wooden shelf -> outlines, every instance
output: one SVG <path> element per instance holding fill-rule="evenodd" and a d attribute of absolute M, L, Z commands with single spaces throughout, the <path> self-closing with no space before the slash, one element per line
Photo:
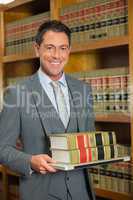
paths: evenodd
<path fill-rule="evenodd" d="M 98 49 L 112 47 L 119 46 L 128 45 L 128 36 L 119 36 L 121 37 L 116 37 L 109 39 L 105 39 L 96 41 L 92 41 L 85 44 L 84 45 L 78 44 L 73 45 L 72 49 L 72 53 L 82 52 L 85 51 L 89 51 Z"/>
<path fill-rule="evenodd" d="M 0 11 L 6 11 L 12 8 L 14 8 L 18 6 L 20 6 L 24 4 L 32 2 L 34 0 L 15 0 L 15 1 L 8 4 L 3 4 L 5 5 L 1 4 L 0 5 Z"/>
<path fill-rule="evenodd" d="M 4 11 L 5 9 L 5 8 L 1 3 L 0 5 L 0 11 Z"/>
<path fill-rule="evenodd" d="M 110 191 L 105 190 L 101 189 L 97 189 L 99 188 L 95 189 L 96 195 L 100 197 L 106 198 L 110 198 L 112 200 L 120 200 L 118 199 L 123 200 L 132 200 L 133 198 L 133 194 L 121 193 Z"/>
<path fill-rule="evenodd" d="M 3 172 L 7 174 L 7 175 L 18 176 L 19 176 L 19 174 L 11 170 L 7 167 L 2 165 L 0 165 L 0 173 L 4 173 Z"/>
<path fill-rule="evenodd" d="M 36 57 L 34 53 L 32 54 L 18 55 L 14 55 L 4 56 L 3 59 L 3 63 L 8 63 L 12 62 L 21 61 L 33 59 L 37 58 Z"/>
<path fill-rule="evenodd" d="M 0 165 L 0 172 L 3 172 L 4 168 L 3 165 Z"/>
<path fill-rule="evenodd" d="M 19 174 L 13 171 L 6 167 L 5 168 L 6 174 L 9 175 L 19 177 Z"/>
<path fill-rule="evenodd" d="M 34 1 L 32 0 L 15 0 L 15 1 L 10 3 L 5 6 L 5 10 L 8 10 L 15 7 L 20 6 L 27 3 Z"/>
<path fill-rule="evenodd" d="M 109 122 L 124 123 L 130 123 L 130 116 L 119 113 L 117 114 L 118 113 L 114 114 L 99 114 L 95 116 L 96 123 L 97 122 Z"/>

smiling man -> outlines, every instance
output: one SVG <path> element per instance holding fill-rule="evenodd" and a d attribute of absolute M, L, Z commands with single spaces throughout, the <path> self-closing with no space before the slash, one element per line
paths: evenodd
<path fill-rule="evenodd" d="M 13 86 L 5 92 L 4 107 L 0 117 L 0 163 L 5 164 L 13 170 L 20 173 L 20 196 L 21 200 L 86 200 L 96 199 L 93 193 L 88 173 L 86 169 L 81 169 L 69 171 L 58 171 L 50 164 L 56 162 L 51 158 L 50 146 L 48 136 L 50 134 L 67 132 L 66 133 L 89 131 L 94 131 L 94 118 L 92 106 L 91 90 L 89 85 L 74 79 L 64 73 L 64 68 L 69 58 L 71 47 L 70 29 L 59 21 L 54 20 L 46 22 L 40 26 L 36 35 L 34 46 L 36 55 L 40 60 L 40 67 L 37 73 L 30 77 L 28 79 L 16 86 Z M 19 137 L 23 145 L 23 149 L 21 151 L 16 148 L 16 141 Z"/>

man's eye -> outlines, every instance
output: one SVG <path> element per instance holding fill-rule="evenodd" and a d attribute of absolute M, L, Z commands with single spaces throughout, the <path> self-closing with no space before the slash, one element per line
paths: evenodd
<path fill-rule="evenodd" d="M 51 46 L 47 46 L 47 50 L 50 50 L 54 48 Z"/>
<path fill-rule="evenodd" d="M 69 48 L 65 47 L 60 48 L 64 51 L 65 51 Z"/>

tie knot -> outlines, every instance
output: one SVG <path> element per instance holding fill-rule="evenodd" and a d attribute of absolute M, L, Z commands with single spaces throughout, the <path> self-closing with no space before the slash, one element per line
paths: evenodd
<path fill-rule="evenodd" d="M 58 88 L 60 85 L 59 81 L 52 81 L 51 84 L 53 88 Z"/>

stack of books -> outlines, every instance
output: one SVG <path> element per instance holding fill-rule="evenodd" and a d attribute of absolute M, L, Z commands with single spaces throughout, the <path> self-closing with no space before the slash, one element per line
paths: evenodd
<path fill-rule="evenodd" d="M 78 164 L 91 162 L 101 160 L 106 160 L 113 159 L 118 157 L 118 153 L 115 132 L 111 131 L 110 132 L 104 131 L 100 132 L 96 131 L 97 132 L 87 132 L 77 133 L 51 134 L 50 137 L 51 148 L 52 156 L 53 159 L 60 163 L 71 164 Z"/>

